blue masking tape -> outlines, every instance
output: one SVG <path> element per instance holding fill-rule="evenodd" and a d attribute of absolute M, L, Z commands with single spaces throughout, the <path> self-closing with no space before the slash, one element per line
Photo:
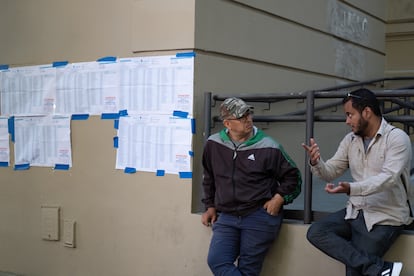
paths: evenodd
<path fill-rule="evenodd" d="M 114 137 L 113 140 L 114 148 L 118 148 L 119 142 L 119 137 Z"/>
<path fill-rule="evenodd" d="M 9 162 L 0 162 L 0 167 L 8 167 L 9 166 Z"/>
<path fill-rule="evenodd" d="M 194 118 L 192 119 L 191 120 L 191 128 L 192 134 L 195 134 L 196 132 L 196 122 Z"/>
<path fill-rule="evenodd" d="M 28 170 L 30 168 L 30 164 L 28 163 L 24 164 L 15 165 L 14 170 Z"/>
<path fill-rule="evenodd" d="M 14 123 L 14 119 L 15 117 L 13 116 L 8 119 L 8 130 L 11 137 L 11 141 L 14 142 L 15 142 L 15 138 Z"/>
<path fill-rule="evenodd" d="M 165 174 L 165 170 L 157 170 L 156 172 L 156 176 L 164 176 Z"/>
<path fill-rule="evenodd" d="M 179 177 L 182 178 L 192 178 L 192 172 L 179 172 Z"/>
<path fill-rule="evenodd" d="M 136 173 L 136 169 L 134 168 L 128 167 L 127 166 L 124 170 L 125 173 L 130 173 L 128 174 Z"/>
<path fill-rule="evenodd" d="M 117 120 L 114 120 L 114 129 L 119 129 L 119 119 L 115 119 Z"/>
<path fill-rule="evenodd" d="M 189 151 L 189 156 L 194 157 L 194 152 L 193 151 Z"/>
<path fill-rule="evenodd" d="M 89 114 L 72 114 L 71 116 L 71 120 L 87 120 L 89 118 Z"/>
<path fill-rule="evenodd" d="M 120 110 L 119 112 L 119 116 L 128 116 L 128 114 L 127 110 Z"/>
<path fill-rule="evenodd" d="M 0 70 L 8 70 L 9 69 L 9 65 L 5 64 L 0 64 Z"/>
<path fill-rule="evenodd" d="M 119 119 L 119 113 L 102 113 L 101 115 L 101 119 Z"/>
<path fill-rule="evenodd" d="M 184 118 L 187 118 L 188 114 L 188 112 L 178 111 L 173 111 L 173 116 Z"/>
<path fill-rule="evenodd" d="M 68 61 L 55 61 L 57 62 L 53 62 L 52 66 L 54 67 L 58 67 L 65 66 L 68 64 Z"/>
<path fill-rule="evenodd" d="M 106 56 L 108 57 L 103 57 L 98 59 L 97 61 L 100 62 L 114 62 L 116 61 L 116 57 L 112 56 Z"/>
<path fill-rule="evenodd" d="M 196 56 L 196 53 L 194 52 L 186 52 L 182 53 L 177 53 L 176 56 L 177 58 L 194 57 Z"/>
<path fill-rule="evenodd" d="M 69 170 L 69 164 L 55 164 L 55 165 L 54 169 L 57 170 Z"/>

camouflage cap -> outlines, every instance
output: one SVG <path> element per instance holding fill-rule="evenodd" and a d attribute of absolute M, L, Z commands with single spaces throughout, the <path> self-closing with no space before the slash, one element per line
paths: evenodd
<path fill-rule="evenodd" d="M 226 119 L 231 116 L 233 116 L 237 119 L 238 119 L 244 116 L 246 112 L 252 112 L 253 107 L 248 105 L 241 99 L 233 97 L 224 100 L 220 107 L 220 115 L 222 119 Z"/>

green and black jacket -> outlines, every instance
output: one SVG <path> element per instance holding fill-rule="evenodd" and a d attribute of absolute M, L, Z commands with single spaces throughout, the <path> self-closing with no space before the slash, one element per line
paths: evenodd
<path fill-rule="evenodd" d="M 247 141 L 237 146 L 230 140 L 226 129 L 210 136 L 206 142 L 203 154 L 203 186 L 204 196 L 202 200 L 206 208 L 215 207 L 217 211 L 240 216 L 246 215 L 256 210 L 277 193 L 283 196 L 285 204 L 291 203 L 299 194 L 301 190 L 301 175 L 295 163 L 288 155 L 280 144 L 255 127 L 255 135 Z"/>

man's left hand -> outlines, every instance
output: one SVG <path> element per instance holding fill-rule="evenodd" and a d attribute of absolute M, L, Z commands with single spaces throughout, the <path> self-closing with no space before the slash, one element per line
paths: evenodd
<path fill-rule="evenodd" d="M 325 187 L 325 191 L 329 193 L 346 193 L 348 196 L 350 193 L 350 183 L 348 182 L 339 182 L 337 186 L 335 184 L 331 183 L 327 183 Z"/>
<path fill-rule="evenodd" d="M 264 205 L 264 207 L 270 215 L 275 216 L 277 216 L 284 202 L 284 201 L 283 197 L 279 194 L 276 194 L 274 197 L 267 201 Z"/>

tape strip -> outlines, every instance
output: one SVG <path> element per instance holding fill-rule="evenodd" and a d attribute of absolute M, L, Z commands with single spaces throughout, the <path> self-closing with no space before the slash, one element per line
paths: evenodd
<path fill-rule="evenodd" d="M 179 177 L 182 178 L 192 178 L 192 172 L 179 172 Z"/>
<path fill-rule="evenodd" d="M 28 163 L 24 164 L 15 165 L 14 170 L 28 170 L 30 168 L 30 164 Z"/>
<path fill-rule="evenodd" d="M 125 173 L 131 174 L 136 173 L 136 169 L 131 167 L 126 167 L 124 170 Z"/>
<path fill-rule="evenodd" d="M 69 170 L 70 167 L 69 164 L 55 164 L 55 165 L 54 169 L 57 170 Z"/>

